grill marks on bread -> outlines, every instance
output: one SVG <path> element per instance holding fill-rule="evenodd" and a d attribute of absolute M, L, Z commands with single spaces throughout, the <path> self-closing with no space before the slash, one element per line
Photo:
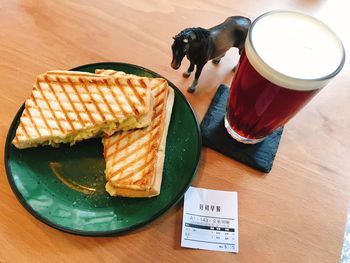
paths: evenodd
<path fill-rule="evenodd" d="M 104 146 L 104 154 L 106 162 L 106 177 L 110 184 L 119 188 L 129 188 L 141 190 L 147 190 L 152 187 L 155 179 L 156 173 L 157 154 L 159 149 L 163 133 L 166 110 L 166 102 L 169 88 L 166 81 L 162 79 L 151 79 L 134 76 L 133 80 L 138 79 L 140 84 L 144 88 L 151 83 L 151 92 L 154 99 L 153 110 L 153 116 L 151 124 L 146 128 L 122 132 L 109 137 L 106 136 L 103 140 Z M 109 71 L 95 71 L 101 74 L 107 74 L 111 76 L 129 77 L 130 75 L 118 72 L 114 72 Z"/>
<path fill-rule="evenodd" d="M 121 122 L 131 117 L 137 118 L 149 112 L 151 106 L 150 99 L 151 101 L 150 87 L 146 87 L 137 79 L 129 80 L 124 77 L 119 80 L 119 76 L 104 76 L 104 75 L 70 71 L 51 71 L 38 76 L 33 88 L 32 93 L 25 103 L 25 109 L 20 119 L 20 122 L 13 143 L 17 146 L 23 146 L 26 141 L 30 141 L 41 140 L 45 137 L 49 140 L 56 136 L 63 137 L 73 132 L 77 132 L 110 122 Z"/>

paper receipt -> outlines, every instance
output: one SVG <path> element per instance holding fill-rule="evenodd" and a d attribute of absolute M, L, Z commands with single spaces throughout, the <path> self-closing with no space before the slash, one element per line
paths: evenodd
<path fill-rule="evenodd" d="M 204 189 L 200 188 L 190 187 L 186 193 L 184 199 L 184 205 L 182 231 L 181 247 L 212 250 L 238 253 L 238 217 L 237 196 L 237 192 L 233 192 L 213 190 Z"/>

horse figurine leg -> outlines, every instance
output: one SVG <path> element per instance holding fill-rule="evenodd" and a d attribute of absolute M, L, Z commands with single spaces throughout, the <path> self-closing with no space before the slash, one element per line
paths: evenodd
<path fill-rule="evenodd" d="M 196 68 L 195 77 L 190 87 L 189 87 L 187 91 L 190 93 L 193 93 L 196 89 L 198 82 L 199 77 L 205 64 L 199 64 L 201 65 L 196 65 Z"/>
<path fill-rule="evenodd" d="M 183 77 L 188 78 L 191 74 L 193 72 L 194 68 L 195 65 L 192 63 L 191 63 L 188 69 L 183 73 Z"/>
<path fill-rule="evenodd" d="M 239 60 L 238 63 L 233 67 L 232 71 L 235 72 L 239 65 Z M 239 55 L 241 55 L 243 48 L 244 47 L 240 47 L 238 48 L 239 50 Z"/>
<path fill-rule="evenodd" d="M 239 63 L 238 63 L 233 67 L 232 71 L 235 72 L 238 67 Z"/>
<path fill-rule="evenodd" d="M 226 53 L 223 54 L 213 59 L 212 62 L 215 64 L 219 64 L 220 61 L 222 57 L 224 57 Z"/>

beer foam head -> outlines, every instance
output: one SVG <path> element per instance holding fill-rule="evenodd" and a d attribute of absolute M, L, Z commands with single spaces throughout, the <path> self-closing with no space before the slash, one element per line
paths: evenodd
<path fill-rule="evenodd" d="M 245 45 L 246 54 L 250 62 L 259 73 L 266 78 L 277 85 L 292 89 L 303 90 L 310 90 L 324 87 L 328 81 L 340 71 L 345 61 L 345 53 L 342 43 L 336 35 L 330 28 L 320 21 L 312 17 L 300 13 L 289 11 L 272 11 L 261 16 L 255 20 L 250 29 Z"/>

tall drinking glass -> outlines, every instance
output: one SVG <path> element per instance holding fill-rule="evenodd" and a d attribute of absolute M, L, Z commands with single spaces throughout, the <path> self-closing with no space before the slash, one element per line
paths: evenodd
<path fill-rule="evenodd" d="M 257 18 L 252 24 L 247 36 L 236 73 L 231 85 L 225 119 L 225 126 L 229 134 L 235 139 L 244 143 L 259 143 L 270 134 L 283 125 L 290 119 L 334 77 L 338 74 L 344 65 L 345 53 L 342 42 L 330 28 L 320 21 L 307 15 L 290 11 L 272 11 Z"/>

